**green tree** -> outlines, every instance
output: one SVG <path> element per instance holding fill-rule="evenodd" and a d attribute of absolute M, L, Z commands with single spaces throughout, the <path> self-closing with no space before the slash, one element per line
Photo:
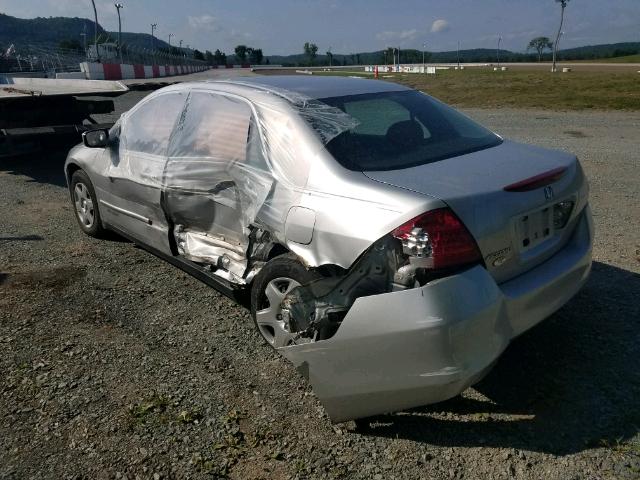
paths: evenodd
<path fill-rule="evenodd" d="M 333 55 L 331 51 L 329 49 L 326 53 L 329 62 L 329 66 L 332 66 L 333 62 Z"/>
<path fill-rule="evenodd" d="M 222 52 L 218 49 L 217 48 L 213 55 L 215 64 L 218 65 L 226 65 L 227 61 L 226 54 Z"/>
<path fill-rule="evenodd" d="M 195 49 L 193 53 L 193 55 L 194 59 L 199 60 L 205 60 L 204 54 L 200 51 L 197 49 Z"/>
<path fill-rule="evenodd" d="M 247 58 L 248 51 L 248 47 L 245 45 L 239 45 L 235 47 L 235 54 L 240 61 L 240 62 L 245 63 Z"/>
<path fill-rule="evenodd" d="M 318 47 L 315 43 L 305 42 L 304 47 L 303 45 L 304 53 L 307 57 L 308 57 L 310 66 L 311 65 L 313 65 L 313 61 L 314 61 L 317 55 Z"/>
<path fill-rule="evenodd" d="M 564 21 L 564 16 L 565 10 L 569 1 L 570 0 L 554 0 L 561 5 L 561 19 L 559 28 L 557 33 L 556 40 L 554 44 L 553 53 L 553 61 L 552 72 L 556 72 L 556 60 L 560 37 L 562 34 L 562 29 Z"/>
<path fill-rule="evenodd" d="M 205 53 L 205 61 L 206 61 L 208 65 L 215 65 L 214 56 L 212 52 L 208 50 L 206 50 Z"/>
<path fill-rule="evenodd" d="M 544 50 L 548 49 L 552 51 L 553 44 L 548 37 L 536 37 L 530 41 L 527 47 L 527 51 L 533 50 L 537 51 L 538 55 L 538 61 L 541 61 Z"/>
<path fill-rule="evenodd" d="M 250 63 L 256 65 L 260 65 L 262 62 L 263 58 L 263 54 L 262 49 L 256 48 L 249 48 L 248 50 L 249 60 L 250 58 Z"/>

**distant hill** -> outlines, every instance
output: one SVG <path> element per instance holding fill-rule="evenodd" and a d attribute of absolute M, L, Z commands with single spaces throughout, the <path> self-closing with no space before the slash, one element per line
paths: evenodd
<path fill-rule="evenodd" d="M 125 45 L 148 49 L 152 47 L 152 39 L 151 35 L 147 33 L 142 33 L 122 32 L 122 43 Z M 157 49 L 168 49 L 170 44 L 156 37 L 153 43 Z M 111 37 L 114 41 L 118 39 L 118 31 L 114 32 L 108 32 Z"/>
<path fill-rule="evenodd" d="M 558 51 L 559 60 L 574 60 L 605 59 L 640 54 L 640 42 L 628 42 L 622 43 L 587 46 Z M 384 50 L 373 52 L 366 52 L 347 55 L 333 54 L 333 65 L 380 64 L 385 62 Z M 483 63 L 491 63 L 497 61 L 496 49 L 468 49 L 459 51 L 460 62 Z M 296 54 L 285 56 L 266 56 L 270 64 L 280 64 L 286 66 L 308 65 L 308 59 L 302 54 Z M 531 53 L 521 53 L 504 50 L 500 50 L 500 61 L 505 62 L 537 62 L 537 54 Z M 425 56 L 426 61 L 434 63 L 457 63 L 458 51 L 445 51 L 443 52 L 427 52 Z M 422 63 L 422 51 L 413 49 L 407 49 L 400 52 L 402 63 Z M 325 55 L 318 55 L 314 61 L 314 65 L 329 65 L 329 57 Z M 543 55 L 543 60 L 550 60 L 552 54 L 548 52 Z M 393 63 L 392 55 L 388 55 L 386 59 L 389 64 Z"/>
<path fill-rule="evenodd" d="M 584 46 L 560 51 L 561 59 L 570 60 L 579 60 L 602 59 L 634 55 L 640 53 L 640 42 L 628 42 L 624 43 Z"/>
<path fill-rule="evenodd" d="M 57 45 L 60 41 L 72 39 L 82 40 L 81 34 L 86 32 L 88 41 L 93 38 L 95 23 L 91 20 L 79 18 L 59 17 L 24 19 L 14 17 L 0 13 L 0 45 L 47 44 Z M 106 32 L 102 27 L 98 26 L 99 35 L 105 36 Z"/>
<path fill-rule="evenodd" d="M 66 17 L 40 17 L 32 19 L 23 19 L 0 13 L 0 49 L 5 50 L 10 44 L 21 45 L 44 45 L 56 47 L 62 42 L 77 41 L 83 43 L 82 33 L 86 33 L 87 44 L 93 43 L 95 22 L 91 20 L 77 17 L 72 18 Z M 138 33 L 122 32 L 122 43 L 143 48 L 151 48 L 151 35 L 147 33 Z M 117 32 L 108 32 L 98 25 L 98 34 L 99 42 L 110 41 L 115 41 L 118 36 Z M 155 42 L 156 48 L 169 49 L 168 43 L 156 37 Z"/>

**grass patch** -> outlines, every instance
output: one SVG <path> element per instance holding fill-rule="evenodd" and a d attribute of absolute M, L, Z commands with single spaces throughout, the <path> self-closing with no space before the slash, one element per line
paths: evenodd
<path fill-rule="evenodd" d="M 164 414 L 169 406 L 169 400 L 165 397 L 161 395 L 153 394 L 142 402 L 134 404 L 129 407 L 129 412 L 132 418 L 140 423 L 144 423 L 151 414 Z"/>
<path fill-rule="evenodd" d="M 502 107 L 546 109 L 551 110 L 640 110 L 640 74 L 633 72 L 574 72 L 567 74 L 558 73 L 554 74 L 544 71 L 519 71 L 513 70 L 496 72 L 492 70 L 467 68 L 463 71 L 450 70 L 446 71 L 439 71 L 437 75 L 403 74 L 380 74 L 381 79 L 403 84 L 425 92 L 457 107 L 480 108 L 498 108 Z M 373 77 L 363 72 L 318 72 L 313 75 L 328 75 Z"/>

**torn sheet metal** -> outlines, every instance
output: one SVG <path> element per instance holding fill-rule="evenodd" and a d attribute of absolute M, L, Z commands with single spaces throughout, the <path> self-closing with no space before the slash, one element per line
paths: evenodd
<path fill-rule="evenodd" d="M 441 401 L 456 395 L 474 382 L 505 348 L 511 336 L 510 326 L 501 309 L 501 293 L 493 281 L 487 282 L 485 269 L 477 267 L 463 273 L 433 282 L 423 287 L 359 298 L 353 304 L 335 335 L 327 340 L 281 348 L 279 352 L 306 374 L 316 394 L 333 422 L 365 417 Z M 487 284 L 487 289 L 477 289 L 478 284 Z"/>
<path fill-rule="evenodd" d="M 480 265 L 454 275 L 432 281 L 421 287 L 358 298 L 351 307 L 334 336 L 326 340 L 280 348 L 279 352 L 293 363 L 309 380 L 315 392 L 333 422 L 366 417 L 438 402 L 455 396 L 481 379 L 513 338 L 528 330 L 560 308 L 580 290 L 587 280 L 591 266 L 593 226 L 589 212 L 583 216 L 563 252 L 525 274 L 498 286 L 488 271 Z"/>

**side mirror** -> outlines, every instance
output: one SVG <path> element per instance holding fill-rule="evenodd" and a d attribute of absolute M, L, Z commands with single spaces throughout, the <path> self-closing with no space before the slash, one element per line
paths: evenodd
<path fill-rule="evenodd" d="M 82 136 L 83 142 L 86 147 L 93 148 L 103 148 L 107 146 L 109 141 L 109 131 L 106 129 L 101 129 L 97 130 L 92 130 L 83 132 Z"/>

